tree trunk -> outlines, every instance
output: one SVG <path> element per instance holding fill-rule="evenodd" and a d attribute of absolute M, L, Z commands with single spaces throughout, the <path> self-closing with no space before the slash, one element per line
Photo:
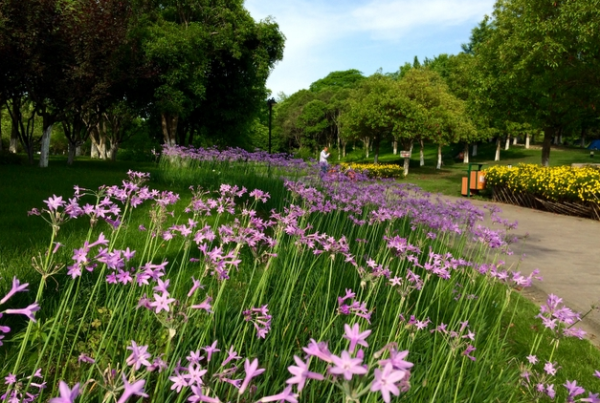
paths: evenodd
<path fill-rule="evenodd" d="M 530 144 L 531 136 L 528 132 L 526 135 L 525 144 L 525 149 L 529 149 L 530 148 Z"/>
<path fill-rule="evenodd" d="M 96 144 L 92 141 L 91 146 L 90 153 L 90 157 L 93 159 L 98 159 L 99 157 L 99 150 Z"/>
<path fill-rule="evenodd" d="M 398 151 L 398 142 L 395 138 L 392 142 L 393 150 L 393 154 L 396 155 L 397 155 Z"/>
<path fill-rule="evenodd" d="M 373 142 L 374 144 L 374 164 L 378 164 L 378 160 L 380 148 L 380 140 L 379 136 L 376 136 Z"/>
<path fill-rule="evenodd" d="M 11 123 L 11 134 L 9 148 L 9 152 L 12 153 L 17 153 L 19 140 L 17 123 L 13 120 Z"/>
<path fill-rule="evenodd" d="M 510 135 L 508 135 L 506 136 L 505 145 L 505 150 L 509 150 L 510 146 Z"/>
<path fill-rule="evenodd" d="M 585 129 L 582 128 L 581 131 L 580 144 L 580 148 L 585 148 Z"/>
<path fill-rule="evenodd" d="M 338 157 L 338 161 L 340 161 L 342 156 L 341 149 L 340 144 L 341 146 L 340 138 L 341 137 L 337 136 L 337 141 Z"/>
<path fill-rule="evenodd" d="M 110 152 L 110 157 L 111 161 L 115 162 L 117 158 L 117 155 L 119 147 L 119 143 L 117 142 L 112 142 L 111 145 Z"/>
<path fill-rule="evenodd" d="M 496 142 L 496 148 L 495 157 L 494 161 L 500 161 L 501 142 L 501 140 L 500 135 L 499 137 L 498 135 Z"/>
<path fill-rule="evenodd" d="M 477 156 L 478 149 L 478 145 L 476 144 L 474 144 L 472 148 L 472 154 L 470 154 L 474 157 Z"/>
<path fill-rule="evenodd" d="M 347 142 L 344 140 L 342 140 L 341 143 L 341 151 L 342 157 L 346 158 L 346 150 Z"/>
<path fill-rule="evenodd" d="M 438 145 L 438 149 L 437 162 L 436 169 L 441 169 L 442 163 L 443 163 L 442 158 L 442 144 Z"/>
<path fill-rule="evenodd" d="M 469 143 L 465 144 L 465 149 L 463 153 L 463 163 L 468 164 L 469 162 Z"/>
<path fill-rule="evenodd" d="M 50 141 L 53 125 L 52 123 L 47 125 L 43 124 L 45 126 L 41 140 L 41 144 L 40 159 L 39 166 L 43 168 L 48 167 L 49 155 L 49 151 Z M 44 121 L 47 119 L 43 119 Z"/>
<path fill-rule="evenodd" d="M 178 114 L 170 114 L 165 112 L 161 114 L 161 121 L 162 129 L 164 140 L 166 145 L 171 146 L 175 146 L 176 144 L 178 118 Z"/>
<path fill-rule="evenodd" d="M 513 145 L 517 145 L 518 143 L 518 137 L 516 136 L 514 137 L 513 138 Z"/>
<path fill-rule="evenodd" d="M 547 127 L 544 131 L 544 137 L 542 149 L 542 159 L 541 164 L 546 167 L 549 166 L 550 152 L 553 139 L 556 137 L 556 129 L 552 127 Z"/>
<path fill-rule="evenodd" d="M 554 134 L 552 143 L 555 145 L 558 145 L 559 143 L 558 144 L 559 140 L 559 136 L 556 134 Z"/>
<path fill-rule="evenodd" d="M 68 165 L 72 165 L 75 159 L 77 146 L 76 145 L 69 142 L 68 147 L 68 156 L 67 163 Z"/>
<path fill-rule="evenodd" d="M 364 137 L 363 139 L 364 147 L 365 145 L 366 158 L 369 158 L 370 139 L 371 138 L 365 137 Z"/>
<path fill-rule="evenodd" d="M 403 176 L 405 177 L 407 176 L 409 172 L 410 160 L 410 156 L 412 153 L 413 146 L 414 142 L 413 140 L 410 140 L 409 149 L 409 157 L 405 157 L 404 159 L 403 170 Z"/>

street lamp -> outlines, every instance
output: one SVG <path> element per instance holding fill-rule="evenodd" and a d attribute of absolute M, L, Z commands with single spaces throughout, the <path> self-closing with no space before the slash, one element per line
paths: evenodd
<path fill-rule="evenodd" d="M 269 121 L 268 126 L 269 130 L 268 145 L 268 151 L 270 155 L 271 153 L 271 129 L 272 115 L 272 111 L 273 105 L 277 103 L 274 98 L 271 98 L 267 100 L 267 104 L 269 109 Z"/>

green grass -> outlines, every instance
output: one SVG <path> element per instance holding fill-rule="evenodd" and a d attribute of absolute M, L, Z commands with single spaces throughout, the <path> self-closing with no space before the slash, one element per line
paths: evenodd
<path fill-rule="evenodd" d="M 460 196 L 461 178 L 466 175 L 467 165 L 455 159 L 460 151 L 460 147 L 444 147 L 442 152 L 443 156 L 443 165 L 441 170 L 436 169 L 437 157 L 437 146 L 426 144 L 424 149 L 425 165 L 421 168 L 419 160 L 419 147 L 414 147 L 410 163 L 409 176 L 403 180 L 417 185 L 428 192 L 445 194 L 451 196 Z M 511 145 L 509 151 L 502 148 L 500 161 L 494 161 L 496 147 L 495 143 L 484 143 L 478 147 L 478 155 L 470 158 L 470 163 L 484 164 L 483 168 L 492 165 L 515 165 L 522 163 L 541 164 L 541 146 L 536 144 L 525 150 L 524 145 Z M 580 148 L 560 147 L 551 147 L 550 166 L 570 165 L 576 163 L 597 162 L 589 157 L 589 150 Z M 398 155 L 394 155 L 390 145 L 382 145 L 380 152 L 379 161 L 385 163 L 403 164 L 403 159 Z M 373 163 L 373 152 L 367 160 L 363 149 L 357 147 L 354 151 L 349 147 L 345 162 L 356 162 Z M 480 196 L 485 197 L 485 193 Z"/>
<path fill-rule="evenodd" d="M 70 168 L 63 159 L 54 159 L 48 169 L 25 166 L 0 165 L 0 217 L 3 223 L 0 228 L 0 296 L 6 288 L 6 282 L 14 275 L 26 274 L 25 282 L 37 275 L 31 270 L 30 259 L 34 253 L 43 250 L 49 240 L 50 227 L 38 217 L 27 217 L 27 211 L 34 207 L 43 207 L 43 200 L 54 194 L 67 197 L 73 193 L 73 185 L 94 189 L 103 184 L 109 185 L 118 184 L 126 177 L 127 169 L 156 173 L 156 165 L 143 163 L 113 163 L 80 159 Z M 600 381 L 592 376 L 594 370 L 600 369 L 600 351 L 588 342 L 574 339 L 564 339 L 556 352 L 552 353 L 550 340 L 547 332 L 541 332 L 544 336 L 538 354 L 542 360 L 552 356 L 552 361 L 558 361 L 562 367 L 557 374 L 556 385 L 562 384 L 567 380 L 577 379 L 587 390 L 600 390 Z M 511 354 L 522 359 L 529 354 L 533 336 L 541 331 L 541 322 L 534 318 L 540 310 L 534 304 L 514 292 L 509 312 L 501 323 L 508 331 L 507 347 Z M 435 148 L 427 148 L 425 168 L 411 167 L 411 176 L 407 179 L 413 183 L 413 176 L 421 176 L 419 180 L 430 186 L 426 190 L 448 194 L 459 191 L 460 178 L 463 174 L 464 165 L 449 160 L 442 171 L 435 170 Z M 511 160 L 504 160 L 499 163 L 535 162 L 539 157 L 540 150 L 524 150 L 513 146 L 509 152 L 503 152 L 503 156 L 511 156 Z M 566 163 L 583 161 L 583 150 L 553 151 L 552 161 Z M 68 231 L 74 245 L 84 236 L 85 223 L 72 222 L 60 231 Z M 174 190 L 185 196 L 189 182 L 183 184 L 173 180 L 168 186 L 159 182 L 152 182 L 149 187 Z M 400 158 L 385 150 L 380 159 L 381 162 L 401 162 Z M 487 161 L 490 151 L 484 146 L 478 162 Z M 215 178 L 205 178 L 205 185 L 215 186 Z M 340 226 L 334 226 L 330 231 L 339 231 L 338 236 L 346 231 Z M 284 276 L 278 280 L 285 284 L 289 279 Z M 256 178 L 246 178 L 252 183 L 258 183 Z M 326 284 L 318 284 L 322 289 L 326 289 Z M 237 180 L 244 181 L 243 176 L 237 176 Z M 69 259 L 66 246 L 65 259 Z M 275 331 L 281 331 L 282 327 L 275 327 Z M 202 181 L 200 176 L 193 181 Z M 426 386 L 415 384 L 415 388 Z"/>

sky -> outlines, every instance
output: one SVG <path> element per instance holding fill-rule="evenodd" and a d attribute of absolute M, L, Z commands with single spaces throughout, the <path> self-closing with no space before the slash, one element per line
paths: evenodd
<path fill-rule="evenodd" d="M 267 82 L 267 86 L 275 97 L 282 92 L 289 95 L 301 89 L 307 89 L 311 83 L 326 76 L 331 72 L 352 69 L 360 70 L 367 77 L 381 68 L 384 73 L 397 71 L 406 62 L 412 63 L 416 55 L 422 63 L 425 57 L 433 58 L 441 53 L 456 54 L 461 51 L 461 44 L 468 43 L 471 31 L 485 16 L 493 11 L 494 0 L 247 0 L 245 6 L 255 20 L 270 18 L 278 24 L 286 39 L 283 60 L 277 63 Z"/>

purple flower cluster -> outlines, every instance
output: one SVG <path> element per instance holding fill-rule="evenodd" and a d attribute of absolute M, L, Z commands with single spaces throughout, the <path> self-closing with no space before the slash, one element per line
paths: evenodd
<path fill-rule="evenodd" d="M 0 401 L 12 403 L 13 402 L 21 402 L 25 403 L 34 402 L 47 386 L 41 374 L 41 369 L 37 369 L 33 375 L 23 377 L 19 379 L 16 375 L 9 373 L 5 378 L 4 384 L 8 386 L 5 391 L 0 397 Z"/>
<path fill-rule="evenodd" d="M 2 318 L 4 314 L 23 315 L 33 322 L 35 322 L 35 312 L 39 310 L 40 306 L 36 302 L 24 308 L 3 309 L 0 313 L 0 318 Z M 27 292 L 29 284 L 27 283 L 22 284 L 17 277 L 13 277 L 11 288 L 5 296 L 0 301 L 0 305 L 4 304 L 17 293 L 22 292 Z M 5 337 L 5 335 L 9 333 L 11 329 L 7 326 L 0 325 L 0 346 L 4 345 L 2 341 Z"/>
<path fill-rule="evenodd" d="M 540 307 L 540 313 L 537 317 L 541 319 L 545 327 L 553 331 L 558 339 L 561 335 L 560 330 L 564 336 L 577 337 L 582 340 L 586 333 L 586 332 L 580 328 L 572 328 L 575 324 L 581 321 L 581 317 L 580 314 L 573 311 L 562 303 L 562 299 L 553 294 L 550 294 L 547 299 L 546 304 L 542 304 Z"/>
<path fill-rule="evenodd" d="M 243 311 L 243 314 L 245 321 L 253 323 L 256 330 L 256 334 L 258 338 L 265 338 L 271 328 L 271 322 L 272 316 L 268 314 L 267 304 L 259 308 L 252 308 L 248 310 Z"/>
<path fill-rule="evenodd" d="M 287 154 L 269 154 L 268 152 L 257 150 L 253 152 L 249 152 L 240 148 L 227 148 L 223 150 L 219 150 L 215 147 L 211 148 L 201 148 L 163 145 L 162 155 L 169 157 L 172 161 L 173 159 L 186 160 L 192 160 L 200 162 L 208 162 L 212 163 L 219 162 L 238 162 L 246 164 L 251 163 L 268 164 L 272 166 L 285 168 L 291 170 L 302 170 L 308 167 L 307 163 L 301 159 L 295 159 L 291 156 Z"/>
<path fill-rule="evenodd" d="M 404 361 L 409 351 L 397 351 L 394 344 L 390 344 L 375 355 L 380 357 L 386 350 L 389 354 L 389 358 L 378 361 L 378 366 L 373 371 L 373 379 L 366 388 L 358 387 L 351 391 L 348 382 L 357 377 L 366 378 L 370 371 L 369 366 L 364 363 L 365 353 L 361 347 L 357 352 L 356 346 L 369 347 L 366 338 L 371 334 L 370 330 L 361 331 L 359 325 L 355 323 L 351 326 L 347 324 L 344 326 L 345 332 L 343 337 L 349 341 L 349 350 L 342 350 L 340 355 L 336 355 L 330 352 L 327 343 L 311 340 L 308 346 L 303 348 L 308 358 L 314 357 L 323 362 L 327 363 L 326 375 L 309 371 L 308 363 L 295 356 L 295 360 L 298 365 L 287 368 L 295 376 L 287 381 L 288 384 L 297 384 L 299 393 L 302 389 L 307 379 L 334 381 L 335 380 L 346 382 L 346 386 L 343 389 L 349 398 L 358 398 L 362 394 L 368 392 L 379 392 L 386 403 L 390 403 L 391 395 L 399 396 L 400 392 L 405 392 L 409 390 L 410 370 L 414 364 Z"/>
<path fill-rule="evenodd" d="M 352 314 L 356 316 L 365 319 L 369 324 L 371 319 L 372 311 L 368 310 L 365 302 L 360 302 L 355 299 L 356 295 L 351 289 L 346 289 L 346 294 L 342 297 L 338 297 L 338 312 L 344 315 L 348 315 Z"/>

